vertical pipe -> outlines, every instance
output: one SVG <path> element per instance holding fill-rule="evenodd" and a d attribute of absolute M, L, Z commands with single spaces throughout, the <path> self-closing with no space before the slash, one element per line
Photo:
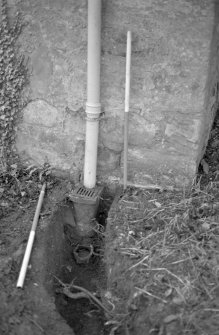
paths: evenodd
<path fill-rule="evenodd" d="M 93 188 L 96 184 L 96 175 L 97 155 L 98 143 L 99 121 L 101 111 L 100 98 L 100 74 L 101 52 L 101 0 L 88 0 L 88 39 L 87 72 L 87 92 L 86 115 L 86 134 L 85 149 L 84 172 L 84 186 L 87 188 Z"/>
<path fill-rule="evenodd" d="M 126 60 L 126 74 L 125 93 L 125 104 L 124 123 L 124 171 L 123 175 L 124 181 L 123 180 L 124 190 L 127 188 L 127 170 L 128 150 L 128 118 L 129 108 L 130 88 L 130 77 L 131 57 L 131 33 L 129 30 L 127 33 L 127 41 Z"/>
<path fill-rule="evenodd" d="M 87 55 L 88 59 L 87 70 L 87 101 L 91 103 L 99 104 L 100 100 L 100 72 L 101 50 L 101 0 L 88 0 L 88 46 Z"/>

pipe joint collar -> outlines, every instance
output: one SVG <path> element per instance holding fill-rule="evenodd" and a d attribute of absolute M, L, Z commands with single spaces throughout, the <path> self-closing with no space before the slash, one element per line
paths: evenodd
<path fill-rule="evenodd" d="M 94 114 L 95 116 L 101 114 L 101 104 L 99 103 L 93 103 L 87 102 L 86 105 L 86 113 L 89 114 Z"/>
<path fill-rule="evenodd" d="M 86 103 L 86 119 L 87 121 L 91 121 L 96 122 L 94 121 L 99 121 L 101 117 L 101 104 L 99 103 Z"/>

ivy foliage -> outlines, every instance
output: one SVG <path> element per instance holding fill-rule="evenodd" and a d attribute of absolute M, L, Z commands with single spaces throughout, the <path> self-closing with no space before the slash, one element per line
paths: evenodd
<path fill-rule="evenodd" d="M 20 35 L 23 26 L 21 18 L 18 12 L 11 23 L 11 21 L 9 17 L 7 0 L 2 0 L 1 5 L 0 41 L 0 171 L 6 171 L 13 162 L 14 157 L 16 157 L 15 143 L 16 127 L 16 123 L 19 113 L 24 106 L 23 96 L 22 93 L 24 88 L 28 82 L 28 70 L 27 65 L 25 62 L 25 58 L 19 52 L 17 44 L 17 40 Z"/>

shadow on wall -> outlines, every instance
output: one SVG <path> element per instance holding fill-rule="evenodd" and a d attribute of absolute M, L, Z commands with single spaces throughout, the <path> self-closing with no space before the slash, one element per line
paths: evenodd
<path fill-rule="evenodd" d="M 208 72 L 208 80 L 206 86 L 207 87 L 205 97 L 205 105 L 206 111 L 204 114 L 205 118 L 203 123 L 202 134 L 201 138 L 203 143 L 201 145 L 202 149 L 200 153 L 200 158 L 199 156 L 197 167 L 200 161 L 204 155 L 208 141 L 210 136 L 210 132 L 214 121 L 215 115 L 218 109 L 219 101 L 219 4 L 218 0 L 214 0 L 214 24 L 213 33 L 210 50 Z"/>

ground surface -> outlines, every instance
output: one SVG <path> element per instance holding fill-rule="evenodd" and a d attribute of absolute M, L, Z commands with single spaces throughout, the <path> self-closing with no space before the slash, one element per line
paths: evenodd
<path fill-rule="evenodd" d="M 205 157 L 200 168 L 199 181 L 191 192 L 185 191 L 155 191 L 130 189 L 115 200 L 109 215 L 108 225 L 105 234 L 105 264 L 108 276 L 108 288 L 102 295 L 102 301 L 111 313 L 104 313 L 113 334 L 139 335 L 147 334 L 160 335 L 203 334 L 214 335 L 219 334 L 219 185 L 218 173 L 219 167 L 219 135 L 218 124 L 216 119 Z M 11 167 L 10 173 L 1 175 L 0 200 L 0 334 L 54 334 L 73 334 L 73 330 L 67 326 L 55 308 L 55 302 L 41 284 L 42 268 L 33 263 L 27 274 L 24 290 L 16 290 L 16 282 L 41 186 L 47 173 L 46 171 L 35 170 L 31 167 L 25 171 L 21 170 L 16 165 Z M 41 217 L 38 228 L 34 254 L 40 253 L 39 246 L 47 225 L 69 188 L 69 181 L 57 181 L 50 179 Z"/>
<path fill-rule="evenodd" d="M 212 335 L 219 334 L 219 190 L 219 159 L 218 151 L 219 137 L 218 122 L 216 118 L 205 156 L 201 163 L 199 174 L 192 190 L 169 191 L 161 190 L 143 190 L 129 189 L 115 200 L 110 212 L 106 231 L 105 258 L 108 282 L 105 301 L 114 305 L 114 315 L 110 318 L 116 329 L 123 329 L 125 334 L 134 335 L 152 334 L 161 335 L 179 335 L 183 334 Z"/>
<path fill-rule="evenodd" d="M 15 184 L 10 175 L 7 182 L 1 184 L 3 190 L 1 200 L 1 207 L 2 211 L 0 220 L 1 224 L 0 245 L 0 298 L 1 302 L 0 309 L 0 334 L 49 334 L 53 335 L 66 334 L 73 334 L 73 330 L 69 328 L 61 317 L 56 311 L 53 299 L 48 294 L 43 285 L 44 269 L 42 250 L 41 246 L 45 235 L 45 229 L 54 211 L 64 195 L 64 190 L 63 185 L 59 185 L 51 184 L 52 191 L 48 190 L 50 200 L 44 202 L 40 223 L 37 229 L 37 237 L 35 241 L 34 253 L 35 257 L 30 261 L 31 267 L 28 271 L 24 286 L 24 290 L 16 288 L 16 283 L 32 221 L 36 207 L 36 203 L 39 193 L 41 185 L 38 172 L 30 178 L 28 170 L 27 176 L 19 178 L 17 171 L 16 173 L 17 182 Z M 25 192 L 21 197 L 20 192 Z M 19 184 L 19 192 L 17 188 Z M 22 181 L 20 184 L 19 179 Z"/>

